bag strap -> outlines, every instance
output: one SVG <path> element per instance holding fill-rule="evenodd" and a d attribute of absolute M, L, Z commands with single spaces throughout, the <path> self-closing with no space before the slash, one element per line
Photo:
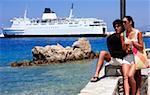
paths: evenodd
<path fill-rule="evenodd" d="M 126 37 L 126 31 L 124 31 L 123 33 L 124 41 Z"/>
<path fill-rule="evenodd" d="M 143 48 L 144 46 L 143 51 L 144 56 L 148 59 L 148 58 L 145 47 L 145 43 L 143 41 Z"/>

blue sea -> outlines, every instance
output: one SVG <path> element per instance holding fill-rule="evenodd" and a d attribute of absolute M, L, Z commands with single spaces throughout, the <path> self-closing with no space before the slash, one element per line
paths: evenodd
<path fill-rule="evenodd" d="M 40 66 L 24 67 L 11 67 L 10 64 L 11 62 L 27 60 L 32 60 L 32 55 L 31 50 L 34 46 L 38 46 L 55 45 L 58 43 L 65 47 L 67 46 L 71 46 L 78 38 L 78 37 L 61 38 L 61 37 L 57 38 L 53 37 L 53 38 L 48 37 L 40 38 L 36 37 L 38 38 L 0 38 L 0 95 L 77 95 L 80 91 L 89 81 L 95 71 L 95 67 L 98 59 L 75 61 L 57 64 L 44 65 Z M 102 50 L 107 50 L 106 42 L 106 38 L 96 37 L 90 37 L 92 38 L 88 38 L 92 47 L 92 51 L 98 52 Z M 150 48 L 150 38 L 144 38 L 144 43 L 145 41 L 146 48 Z"/>

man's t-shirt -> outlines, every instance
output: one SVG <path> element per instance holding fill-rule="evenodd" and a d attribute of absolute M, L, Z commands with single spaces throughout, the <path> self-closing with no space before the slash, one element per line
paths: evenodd
<path fill-rule="evenodd" d="M 110 53 L 113 58 L 119 58 L 123 59 L 123 56 L 124 58 L 127 54 L 126 53 L 122 48 L 122 46 L 120 38 L 120 34 L 119 33 L 115 33 L 113 34 L 109 36 L 108 35 L 107 42 L 107 46 Z"/>

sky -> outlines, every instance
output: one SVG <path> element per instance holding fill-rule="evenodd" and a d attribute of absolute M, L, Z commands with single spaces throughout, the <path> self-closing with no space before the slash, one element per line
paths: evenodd
<path fill-rule="evenodd" d="M 8 27 L 11 25 L 10 20 L 11 19 L 15 17 L 23 17 L 25 9 L 27 9 L 27 17 L 32 18 L 41 18 L 44 8 L 50 8 L 55 12 L 58 17 L 68 17 L 72 2 L 74 5 L 73 13 L 74 17 L 85 17 L 96 18 L 104 20 L 107 24 L 108 28 L 108 31 L 113 31 L 112 22 L 116 19 L 120 18 L 120 0 L 0 0 L 0 27 Z M 132 16 L 135 22 L 135 27 L 142 31 L 150 31 L 150 0 L 126 0 L 126 15 Z"/>

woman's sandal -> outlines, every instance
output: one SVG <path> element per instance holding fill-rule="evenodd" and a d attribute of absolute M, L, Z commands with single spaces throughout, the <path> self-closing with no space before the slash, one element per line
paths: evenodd
<path fill-rule="evenodd" d="M 96 82 L 100 80 L 99 77 L 92 77 L 91 82 Z"/>

